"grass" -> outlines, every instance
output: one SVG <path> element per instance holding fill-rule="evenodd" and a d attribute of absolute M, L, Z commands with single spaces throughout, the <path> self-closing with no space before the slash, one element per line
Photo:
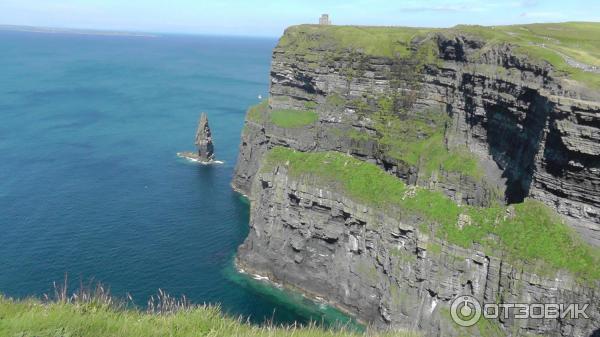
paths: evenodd
<path fill-rule="evenodd" d="M 78 336 L 92 337 L 97 336 L 159 337 L 168 336 L 176 337 L 199 336 L 288 336 L 292 334 L 299 336 L 353 336 L 358 334 L 341 332 L 326 331 L 314 326 L 295 328 L 257 327 L 244 323 L 239 320 L 225 317 L 217 307 L 199 307 L 165 315 L 150 314 L 134 310 L 116 309 L 88 304 L 78 305 L 58 303 L 44 304 L 34 300 L 16 302 L 0 298 L 0 316 L 3 320 L 0 324 L 0 335 L 5 336 L 57 337 Z"/>
<path fill-rule="evenodd" d="M 364 100 L 356 99 L 350 103 L 356 107 L 356 113 L 361 117 L 370 116 L 373 121 L 373 126 L 376 131 L 377 135 L 370 135 L 367 131 L 353 128 L 345 131 L 343 135 L 357 142 L 372 140 L 377 142 L 378 150 L 383 154 L 412 166 L 418 167 L 423 174 L 430 175 L 434 172 L 442 170 L 456 173 L 479 180 L 483 178 L 484 173 L 477 158 L 466 148 L 456 148 L 448 149 L 445 143 L 444 135 L 446 127 L 450 124 L 450 118 L 446 112 L 433 110 L 414 112 L 403 109 L 396 111 L 390 97 L 384 96 L 377 100 L 377 111 L 373 113 L 370 106 Z"/>
<path fill-rule="evenodd" d="M 600 88 L 600 74 L 587 72 L 571 66 L 565 60 L 563 55 L 592 66 L 600 67 L 600 23 L 582 22 L 571 22 L 569 23 L 556 23 L 502 26 L 458 26 L 446 29 L 413 28 L 405 27 L 372 27 L 301 25 L 288 28 L 279 43 L 279 47 L 287 53 L 300 54 L 308 61 L 317 62 L 325 57 L 324 52 L 328 52 L 339 58 L 339 54 L 357 51 L 365 55 L 389 58 L 406 57 L 411 55 L 411 44 L 417 37 L 426 41 L 432 41 L 425 38 L 437 33 L 445 34 L 451 37 L 457 34 L 468 34 L 482 37 L 486 42 L 484 49 L 497 44 L 508 43 L 514 45 L 520 54 L 527 55 L 533 60 L 549 62 L 559 73 L 594 88 Z M 417 52 L 417 57 L 432 57 L 428 53 L 421 55 Z"/>
<path fill-rule="evenodd" d="M 270 111 L 268 100 L 263 100 L 262 102 L 249 108 L 247 112 L 247 120 L 261 124 L 269 121 L 275 125 L 284 128 L 296 128 L 301 127 L 315 123 L 318 119 L 318 114 L 313 110 L 302 110 L 286 109 Z M 312 102 L 306 104 L 306 109 L 314 109 L 317 105 Z"/>
<path fill-rule="evenodd" d="M 283 110 L 276 110 L 271 112 L 270 117 L 271 122 L 275 125 L 284 128 L 297 128 L 309 125 L 315 123 L 318 119 L 318 115 L 315 111 L 311 110 L 299 110 L 285 109 Z"/>
<path fill-rule="evenodd" d="M 314 324 L 306 326 L 292 326 L 286 327 L 269 325 L 259 326 L 250 324 L 242 320 L 226 316 L 215 306 L 199 306 L 190 304 L 187 300 L 171 298 L 163 292 L 153 299 L 154 305 L 145 310 L 130 307 L 124 302 L 111 296 L 102 288 L 91 291 L 84 290 L 68 296 L 62 289 L 58 297 L 43 301 L 38 299 L 12 300 L 0 295 L 0 336 L 41 337 L 69 337 L 73 336 L 90 337 L 156 337 L 237 336 L 276 337 L 280 336 L 317 337 L 342 337 L 365 336 L 359 333 L 342 329 L 333 330 L 321 328 Z M 368 336 L 386 336 L 416 337 L 416 333 L 400 332 L 392 334 L 381 334 L 367 333 Z"/>
<path fill-rule="evenodd" d="M 286 52 L 301 53 L 318 50 L 339 51 L 357 50 L 367 55 L 385 57 L 390 58 L 398 56 L 406 56 L 410 54 L 410 41 L 417 36 L 432 31 L 432 29 L 375 27 L 339 26 L 301 25 L 288 28 L 279 43 L 279 47 L 283 48 Z"/>
<path fill-rule="evenodd" d="M 267 98 L 260 103 L 249 108 L 247 112 L 247 119 L 254 122 L 259 123 L 263 123 L 266 119 L 268 114 L 269 108 L 269 103 Z"/>
<path fill-rule="evenodd" d="M 416 113 L 405 113 L 398 114 L 393 112 L 389 99 L 384 98 L 379 101 L 379 110 L 374 117 L 375 122 L 374 126 L 379 135 L 378 141 L 381 149 L 386 155 L 421 169 L 427 174 L 441 170 L 449 172 L 456 172 L 477 179 L 481 179 L 484 171 L 480 168 L 477 158 L 466 149 L 447 149 L 444 140 L 445 125 L 450 122 L 448 115 L 441 111 L 427 111 Z"/>
<path fill-rule="evenodd" d="M 442 248 L 440 244 L 433 242 L 429 242 L 427 245 L 427 250 L 433 254 L 438 255 L 440 255 L 442 251 Z"/>
<path fill-rule="evenodd" d="M 268 154 L 262 168 L 264 172 L 269 171 L 275 166 L 289 161 L 289 173 L 296 178 L 306 174 L 317 178 L 325 187 L 334 185 L 348 192 L 350 196 L 358 201 L 373 205 L 383 205 L 392 202 L 399 202 L 407 187 L 397 179 L 387 174 L 374 165 L 368 164 L 348 156 L 342 155 L 336 152 L 302 153 L 279 147 L 274 147 Z"/>
<path fill-rule="evenodd" d="M 289 175 L 297 179 L 305 179 L 322 187 L 342 192 L 356 201 L 387 212 L 398 212 L 398 215 L 417 215 L 432 226 L 431 230 L 434 236 L 461 247 L 470 248 L 475 243 L 479 243 L 492 255 L 504 254 L 507 259 L 516 266 L 525 265 L 536 267 L 541 274 L 551 274 L 561 270 L 568 271 L 581 281 L 595 282 L 600 280 L 600 250 L 583 242 L 572 229 L 562 222 L 558 215 L 540 202 L 529 200 L 514 206 L 514 216 L 507 217 L 507 210 L 505 206 L 484 207 L 460 206 L 440 192 L 417 188 L 413 194 L 402 181 L 386 173 L 377 166 L 337 152 L 304 153 L 280 147 L 276 147 L 269 151 L 263 164 L 262 172 L 271 170 L 278 165 L 286 165 Z M 457 225 L 460 215 L 468 217 L 471 223 L 461 228 Z"/>
<path fill-rule="evenodd" d="M 343 133 L 343 135 L 353 140 L 358 141 L 367 141 L 373 138 L 368 134 L 366 130 L 358 130 L 354 128 L 352 128 Z"/>
<path fill-rule="evenodd" d="M 509 43 L 518 47 L 518 51 L 529 56 L 534 59 L 547 61 L 558 71 L 573 79 L 596 88 L 600 88 L 600 74 L 596 73 L 586 72 L 571 66 L 567 63 L 562 55 L 565 55 L 579 62 L 592 66 L 600 67 L 600 23 L 584 22 L 570 22 L 566 23 L 554 23 L 487 27 L 481 26 L 455 26 L 456 31 L 464 32 L 483 37 L 490 44 Z"/>

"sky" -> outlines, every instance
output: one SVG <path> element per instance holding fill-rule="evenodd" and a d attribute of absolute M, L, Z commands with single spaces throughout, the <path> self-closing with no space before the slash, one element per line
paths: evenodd
<path fill-rule="evenodd" d="M 382 0 L 348 0 L 342 1 L 322 0 L 104 0 L 0 0 L 0 24 L 48 27 L 148 32 L 257 36 L 280 36 L 287 26 L 305 23 L 316 23 L 321 13 L 329 13 L 334 24 L 440 27 L 447 27 L 459 24 L 474 24 L 491 25 L 538 22 L 587 21 L 600 21 L 600 0 L 594 0 Z"/>

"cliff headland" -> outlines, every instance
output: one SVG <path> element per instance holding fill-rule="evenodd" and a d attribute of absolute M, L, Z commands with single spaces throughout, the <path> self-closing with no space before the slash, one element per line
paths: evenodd
<path fill-rule="evenodd" d="M 429 336 L 502 335 L 590 336 L 600 328 L 598 308 L 600 283 L 600 151 L 600 23 L 565 23 L 486 27 L 464 26 L 442 29 L 302 25 L 288 28 L 272 55 L 270 98 L 248 110 L 232 187 L 251 198 L 250 234 L 238 253 L 238 265 L 327 300 L 378 328 L 418 330 Z M 474 327 L 462 328 L 450 321 L 449 302 L 462 293 L 485 303 L 589 303 L 590 319 L 571 320 L 515 319 L 483 320 Z"/>

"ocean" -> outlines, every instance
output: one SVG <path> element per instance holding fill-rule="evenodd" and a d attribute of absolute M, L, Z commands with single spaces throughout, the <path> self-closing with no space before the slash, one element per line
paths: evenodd
<path fill-rule="evenodd" d="M 246 108 L 268 95 L 270 57 L 276 39 L 169 35 L 146 37 L 36 33 L 0 31 L 0 161 L 0 293 L 18 298 L 52 293 L 52 282 L 62 282 L 66 276 L 73 287 L 91 281 L 106 284 L 116 296 L 131 295 L 136 303 L 143 307 L 149 297 L 161 289 L 174 296 L 186 295 L 193 303 L 219 304 L 227 314 L 248 318 L 255 323 L 270 321 L 279 324 L 315 321 L 328 325 L 349 319 L 333 308 L 304 299 L 301 295 L 282 290 L 236 272 L 232 263 L 236 249 L 248 233 L 249 203 L 230 188 Z M 198 165 L 177 157 L 176 152 L 193 150 L 195 129 L 201 112 L 207 112 L 212 130 L 217 160 L 224 161 L 222 165 Z"/>

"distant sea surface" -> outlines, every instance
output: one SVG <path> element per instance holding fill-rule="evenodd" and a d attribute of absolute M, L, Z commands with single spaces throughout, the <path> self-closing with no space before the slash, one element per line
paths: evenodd
<path fill-rule="evenodd" d="M 347 319 L 337 311 L 239 274 L 233 269 L 232 258 L 248 232 L 249 204 L 230 188 L 245 112 L 248 106 L 258 103 L 258 94 L 267 97 L 271 51 L 276 40 L 226 37 L 174 36 L 141 37 L 35 33 L 0 31 L 0 200 L 0 293 L 19 298 L 52 293 L 52 281 L 62 282 L 66 274 L 72 285 L 93 280 L 105 283 L 118 297 L 130 293 L 141 306 L 160 288 L 174 296 L 185 295 L 194 302 L 220 304 L 225 312 L 237 316 L 241 315 L 259 323 L 269 320 L 279 323 L 321 321 L 327 323 Z M 194 136 L 199 114 L 207 111 L 213 133 L 217 159 L 225 162 L 221 165 L 201 166 L 177 157 L 176 152 L 194 150 Z"/>

